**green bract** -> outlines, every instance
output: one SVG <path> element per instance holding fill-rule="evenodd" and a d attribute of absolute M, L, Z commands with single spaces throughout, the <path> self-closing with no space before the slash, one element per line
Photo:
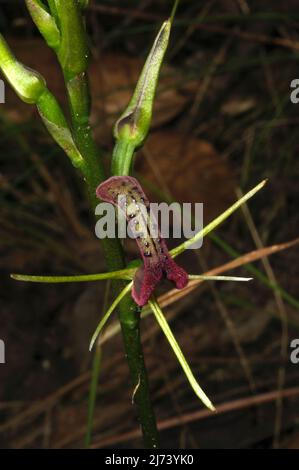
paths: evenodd
<path fill-rule="evenodd" d="M 114 135 L 117 140 L 129 141 L 137 148 L 142 145 L 148 133 L 151 122 L 153 105 L 159 74 L 162 63 L 168 44 L 171 26 L 171 20 L 164 22 L 157 36 L 144 66 L 131 100 L 128 106 L 116 123 L 114 129 Z"/>
<path fill-rule="evenodd" d="M 73 139 L 73 136 L 62 111 L 55 97 L 46 89 L 37 102 L 37 108 L 42 119 L 49 132 L 55 140 L 64 150 L 71 160 L 74 166 L 81 169 L 84 174 L 85 172 L 85 166 L 83 158 L 78 149 Z"/>
<path fill-rule="evenodd" d="M 55 20 L 48 11 L 40 0 L 25 0 L 27 8 L 33 20 L 37 27 L 49 46 L 57 51 L 60 43 L 60 33 Z"/>

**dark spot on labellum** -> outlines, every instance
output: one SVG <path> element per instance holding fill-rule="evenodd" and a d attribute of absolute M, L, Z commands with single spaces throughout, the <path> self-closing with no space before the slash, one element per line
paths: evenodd
<path fill-rule="evenodd" d="M 134 236 L 138 241 L 138 247 L 143 258 L 143 264 L 137 271 L 134 277 L 132 295 L 136 303 L 140 306 L 144 306 L 148 301 L 156 286 L 163 276 L 174 282 L 177 288 L 180 289 L 186 286 L 188 282 L 188 275 L 181 267 L 177 265 L 168 252 L 167 246 L 159 232 L 157 237 L 152 237 L 150 228 L 155 226 L 155 217 L 153 222 L 151 221 L 150 208 L 150 204 L 138 182 L 133 177 L 125 176 L 111 177 L 97 188 L 97 193 L 98 197 L 117 206 L 119 204 L 122 208 L 129 205 L 132 201 L 136 205 L 136 209 L 130 208 L 125 211 L 127 220 L 131 220 L 140 217 L 140 210 L 146 208 L 147 212 L 147 216 L 144 222 L 147 230 L 146 234 L 141 233 L 138 228 L 138 220 L 134 221 L 135 231 Z M 125 200 L 120 202 L 116 196 L 123 196 Z"/>

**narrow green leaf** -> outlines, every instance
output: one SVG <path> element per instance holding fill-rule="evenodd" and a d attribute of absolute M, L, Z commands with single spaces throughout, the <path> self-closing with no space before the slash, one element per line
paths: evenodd
<path fill-rule="evenodd" d="M 90 343 L 89 350 L 91 350 L 98 336 L 102 330 L 109 318 L 112 313 L 119 303 L 131 289 L 133 284 L 132 280 L 120 293 L 114 301 L 99 323 L 93 335 Z"/>
<path fill-rule="evenodd" d="M 234 212 L 245 202 L 255 195 L 259 190 L 263 188 L 267 181 L 268 180 L 264 180 L 256 186 L 247 193 L 219 216 L 211 222 L 193 237 L 170 251 L 172 257 L 176 257 L 187 249 L 193 244 L 197 241 L 205 236 L 212 231 L 223 222 Z"/>
<path fill-rule="evenodd" d="M 195 275 L 189 274 L 188 276 L 190 280 L 194 280 L 213 281 L 227 281 L 246 282 L 250 281 L 254 278 L 237 277 L 231 276 L 217 276 Z"/>
<path fill-rule="evenodd" d="M 179 362 L 182 367 L 191 386 L 195 393 L 204 404 L 208 408 L 212 411 L 215 411 L 215 408 L 205 393 L 199 385 L 192 372 L 177 342 L 160 307 L 156 300 L 150 300 L 149 304 L 159 324 L 171 346 Z"/>
<path fill-rule="evenodd" d="M 95 404 L 96 406 L 97 389 L 99 381 L 100 374 L 102 361 L 102 352 L 101 347 L 97 347 L 95 351 L 93 360 L 92 365 L 92 373 L 88 401 L 87 426 L 86 434 L 85 437 L 84 442 L 86 449 L 90 446 L 92 435 L 92 431 L 94 416 Z"/>
<path fill-rule="evenodd" d="M 170 19 L 171 23 L 173 23 L 175 15 L 176 15 L 177 9 L 179 5 L 180 0 L 175 0 L 173 6 L 171 13 L 171 15 Z"/>
<path fill-rule="evenodd" d="M 121 270 L 112 272 L 93 274 L 82 275 L 72 276 L 39 276 L 31 275 L 15 274 L 11 274 L 11 278 L 15 280 L 28 282 L 43 283 L 61 283 L 84 282 L 97 281 L 109 279 L 114 279 L 131 280 L 133 277 L 136 270 L 125 269 Z"/>

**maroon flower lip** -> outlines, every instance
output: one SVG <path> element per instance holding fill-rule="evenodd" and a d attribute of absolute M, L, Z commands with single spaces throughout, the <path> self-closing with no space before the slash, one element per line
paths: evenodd
<path fill-rule="evenodd" d="M 139 306 L 144 306 L 148 301 L 158 283 L 165 277 L 174 283 L 177 289 L 182 289 L 188 284 L 188 275 L 185 270 L 178 265 L 170 256 L 165 240 L 161 237 L 160 230 L 156 230 L 155 237 L 151 236 L 151 228 L 157 223 L 149 213 L 149 202 L 140 185 L 135 178 L 128 176 L 113 176 L 108 179 L 99 185 L 96 191 L 97 197 L 118 207 L 125 212 L 128 223 L 133 232 L 135 229 L 137 243 L 143 260 L 143 264 L 137 271 L 134 278 L 132 293 L 132 297 Z M 139 236 L 137 227 L 143 227 Z"/>

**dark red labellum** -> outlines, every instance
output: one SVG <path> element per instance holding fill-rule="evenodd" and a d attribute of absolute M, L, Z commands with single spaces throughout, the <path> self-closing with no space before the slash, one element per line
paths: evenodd
<path fill-rule="evenodd" d="M 132 295 L 136 303 L 140 306 L 144 306 L 148 301 L 156 286 L 164 276 L 175 284 L 176 288 L 181 289 L 187 285 L 188 281 L 188 274 L 171 258 L 165 241 L 161 236 L 158 228 L 155 233 L 156 236 L 152 236 L 151 228 L 157 224 L 152 215 L 149 215 L 150 204 L 139 183 L 135 178 L 128 176 L 113 176 L 108 179 L 99 185 L 96 191 L 97 197 L 118 207 L 126 213 L 126 218 L 130 226 L 136 233 L 141 226 L 141 235 L 136 237 L 136 239 L 144 264 L 137 271 L 135 275 L 133 284 Z"/>

